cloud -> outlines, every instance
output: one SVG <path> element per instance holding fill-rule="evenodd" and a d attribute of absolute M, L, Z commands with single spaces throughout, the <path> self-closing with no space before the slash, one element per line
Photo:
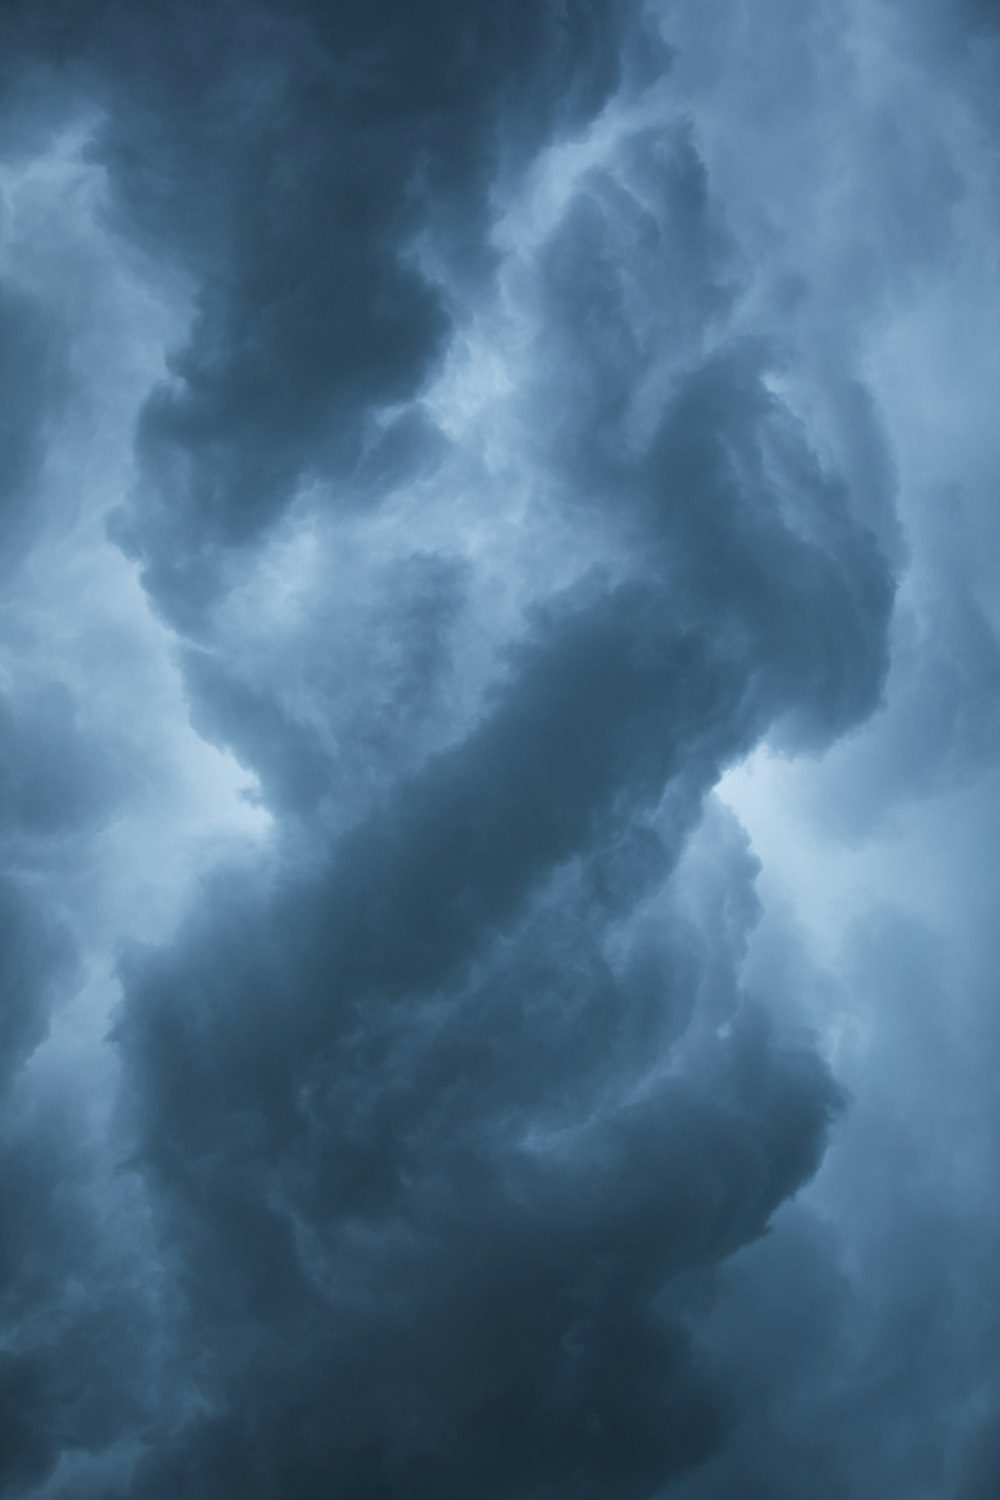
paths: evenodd
<path fill-rule="evenodd" d="M 310 480 L 337 475 L 342 487 L 391 461 L 396 428 L 384 434 L 372 419 L 379 408 L 404 405 L 417 396 L 445 349 L 451 320 L 445 295 L 419 267 L 421 242 L 464 275 L 482 276 L 491 259 L 486 236 L 490 189 L 553 130 L 577 128 L 612 93 L 621 71 L 620 42 L 633 6 L 517 4 L 500 13 L 441 0 L 420 10 L 248 6 L 213 12 L 174 6 L 153 22 L 119 25 L 112 87 L 124 98 L 103 148 L 131 223 L 177 253 L 200 287 L 191 338 L 171 359 L 171 378 L 152 394 L 138 426 L 143 480 L 118 524 L 118 536 L 142 563 L 147 584 L 169 615 L 190 631 L 223 583 L 229 550 L 252 541 Z M 204 108 L 190 109 L 192 55 L 197 57 Z"/>
<path fill-rule="evenodd" d="M 621 892 L 589 892 L 593 858 L 553 882 L 515 927 L 484 941 L 460 980 L 429 988 L 431 959 L 405 933 L 412 915 L 389 897 L 382 930 L 348 934 L 346 960 L 325 934 L 305 953 L 295 931 L 305 903 L 310 928 L 340 905 L 328 886 L 303 890 L 279 913 L 236 900 L 162 958 L 146 958 L 132 974 L 125 1040 L 147 1168 L 159 1185 L 166 1222 L 184 1246 L 182 1282 L 212 1408 L 165 1457 L 155 1449 L 136 1479 L 136 1492 L 265 1493 L 294 1481 L 308 1494 L 335 1472 L 359 1492 L 389 1492 L 602 1494 L 609 1483 L 638 1496 L 710 1450 L 726 1425 L 718 1397 L 692 1367 L 683 1320 L 658 1301 L 673 1278 L 710 1264 L 762 1230 L 773 1208 L 814 1169 L 837 1094 L 808 1050 L 776 1043 L 759 1013 L 738 1016 L 726 1038 L 688 1036 L 704 960 L 680 932 L 616 965 L 599 924 L 620 909 Z M 693 1057 L 667 1070 L 672 1036 L 691 1041 Z M 400 962 L 421 990 L 394 996 Z M 385 883 L 399 890 L 398 864 Z"/>
<path fill-rule="evenodd" d="M 990 447 L 980 406 L 940 396 L 960 370 L 954 334 L 985 284 L 976 260 L 992 218 L 975 131 L 992 120 L 964 32 L 935 9 L 816 0 L 751 18 L 736 4 L 311 5 L 228 0 L 216 7 L 9 9 L 16 149 L 5 159 L 0 462 L 8 591 L 0 672 L 1 927 L 0 1160 L 12 1209 L 2 1242 L 1 1473 L 22 1500 L 310 1495 L 516 1500 L 906 1493 L 978 1494 L 990 1470 L 990 1213 L 989 1066 L 986 813 L 997 628 L 988 565 Z M 935 530 L 929 496 L 962 493 L 965 521 Z M 941 124 L 917 103 L 939 82 Z"/>
<path fill-rule="evenodd" d="M 815 736 L 833 734 L 868 710 L 879 687 L 892 585 L 873 538 L 857 528 L 800 429 L 765 387 L 759 354 L 740 345 L 683 373 L 645 447 L 616 471 L 597 455 L 594 506 L 609 498 L 646 551 L 621 583 L 597 570 L 536 607 L 465 735 L 399 778 L 316 866 L 247 883 L 220 876 L 171 948 L 130 958 L 120 1030 L 137 1149 L 169 1238 L 182 1249 L 180 1283 L 208 1375 L 208 1414 L 138 1469 L 140 1493 L 316 1490 L 335 1471 L 357 1492 L 488 1494 L 645 1494 L 711 1451 L 726 1428 L 723 1403 L 691 1365 L 685 1324 L 666 1289 L 751 1241 L 815 1169 L 838 1094 L 810 1049 L 776 1038 L 754 1006 L 736 1014 L 741 930 L 729 960 L 670 938 L 616 966 L 615 935 L 670 874 L 717 774 L 781 717 L 797 713 Z M 197 658 L 193 679 L 262 767 L 272 752 L 261 730 L 270 721 L 294 765 L 279 713 L 223 694 Z M 711 1024 L 677 987 L 707 988 L 708 976 L 731 1000 Z M 593 437 L 569 410 L 557 443 Z M 753 879 L 739 858 L 731 880 Z"/>
<path fill-rule="evenodd" d="M 47 435 L 58 412 L 66 374 L 61 366 L 57 341 L 42 308 L 29 297 L 8 286 L 0 289 L 0 392 L 4 415 L 0 436 L 0 536 L 7 565 L 23 551 L 38 520 L 34 499 L 40 470 L 44 462 Z"/>

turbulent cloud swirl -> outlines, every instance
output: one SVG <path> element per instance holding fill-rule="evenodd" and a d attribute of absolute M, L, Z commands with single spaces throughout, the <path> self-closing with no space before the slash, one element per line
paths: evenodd
<path fill-rule="evenodd" d="M 0 1313 L 0 1490 L 23 1499 L 617 1500 L 912 1496 L 986 1500 L 998 1486 L 998 1265 L 994 832 L 998 717 L 996 179 L 998 29 L 988 6 L 866 1 L 559 0 L 111 5 L 7 5 L 0 26 L 0 547 L 4 585 L 0 666 Z"/>

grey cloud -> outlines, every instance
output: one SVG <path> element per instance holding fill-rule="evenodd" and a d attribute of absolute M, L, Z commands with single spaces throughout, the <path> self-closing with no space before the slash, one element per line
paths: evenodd
<path fill-rule="evenodd" d="M 19 1070 L 45 1036 L 58 987 L 76 957 L 66 932 L 48 918 L 33 895 L 7 876 L 0 883 L 0 1103 L 3 1137 L 0 1147 L 0 1181 L 3 1187 L 4 1212 L 0 1243 L 0 1300 L 7 1338 L 36 1296 L 39 1281 L 46 1296 L 54 1290 L 45 1273 L 45 1259 L 51 1248 L 49 1191 L 53 1183 L 48 1155 L 37 1151 L 37 1143 L 21 1140 L 10 1098 Z M 0 1481 L 7 1486 L 37 1477 L 52 1460 L 53 1438 L 46 1382 L 50 1372 L 45 1361 L 8 1343 L 0 1370 L 3 1415 L 0 1419 Z M 25 1288 L 24 1281 L 35 1280 L 35 1287 Z"/>
<path fill-rule="evenodd" d="M 116 1441 L 122 1428 L 138 1428 L 149 1384 L 148 1367 L 132 1343 L 139 1328 L 149 1329 L 149 1309 L 135 1284 L 129 1285 L 128 1256 L 108 1233 L 115 1209 L 115 1192 L 107 1190 L 107 1163 L 95 1156 L 91 1132 L 75 1115 L 79 1081 L 59 1091 L 46 1084 L 43 1057 L 83 976 L 83 956 L 56 895 L 68 838 L 103 817 L 111 804 L 94 748 L 73 735 L 69 694 L 50 689 L 19 713 L 9 712 L 1 833 L 5 868 L 0 880 L 0 1284 L 0 1320 L 5 1334 L 0 1373 L 0 1490 L 19 1495 L 47 1477 L 61 1453 L 96 1451 Z"/>
<path fill-rule="evenodd" d="M 307 813 L 315 808 L 330 786 L 330 767 L 318 737 L 308 726 L 295 723 L 271 700 L 234 678 L 214 657 L 191 648 L 184 656 L 184 672 L 187 691 L 192 703 L 192 724 L 206 739 L 235 749 L 239 758 L 255 770 L 268 803 L 280 811 L 298 809 Z"/>
<path fill-rule="evenodd" d="M 883 805 L 904 758 L 911 788 L 988 758 L 992 719 L 970 703 L 996 676 L 989 614 L 945 583 L 944 635 L 908 651 L 893 612 L 900 557 L 894 467 L 854 341 L 879 298 L 883 250 L 904 259 L 909 289 L 944 250 L 959 194 L 947 150 L 926 162 L 896 118 L 864 125 L 894 189 L 857 259 L 806 255 L 790 229 L 805 202 L 826 118 L 804 104 L 814 87 L 828 108 L 843 53 L 820 23 L 843 11 L 800 7 L 793 30 L 765 20 L 736 118 L 788 173 L 783 197 L 763 169 L 734 186 L 708 138 L 730 126 L 709 66 L 732 50 L 721 24 L 682 4 L 659 17 L 677 65 L 632 4 L 224 5 L 58 8 L 47 25 L 14 8 L 6 27 L 26 57 L 102 110 L 93 156 L 107 174 L 107 232 L 185 282 L 194 317 L 137 421 L 133 483 L 112 524 L 173 636 L 193 727 L 256 776 L 273 825 L 266 853 L 205 873 L 174 936 L 126 946 L 113 1036 L 115 1105 L 91 1135 L 77 1132 L 58 1057 L 33 1072 L 60 972 L 58 861 L 118 816 L 125 777 L 66 689 L 12 697 L 1 764 L 5 849 L 33 863 L 5 888 L 4 1170 L 13 1211 L 0 1248 L 10 1352 L 0 1376 L 7 1483 L 24 1496 L 347 1496 L 361 1500 L 650 1500 L 658 1494 L 865 1499 L 937 1462 L 936 1484 L 977 1494 L 993 1459 L 983 1423 L 989 1317 L 975 1318 L 987 1240 L 938 1210 L 945 1159 L 922 1133 L 936 1008 L 948 989 L 918 931 L 878 923 L 848 976 L 891 1007 L 882 1053 L 898 1058 L 890 1096 L 847 1101 L 802 1017 L 813 981 L 786 931 L 752 951 L 758 865 L 735 824 L 706 798 L 724 770 L 762 742 L 820 755 L 890 696 L 877 751 L 845 751 L 853 793 Z M 31 312 L 21 354 L 33 370 L 6 466 L 18 506 L 44 453 L 50 368 Z M 463 346 L 497 334 L 480 427 L 435 382 Z M 587 161 L 560 209 L 539 154 L 572 137 Z M 923 759 L 901 753 L 951 684 L 955 713 Z M 899 1412 L 913 1406 L 927 1430 L 904 1454 Z M 747 231 L 746 202 L 769 185 L 768 223 Z M 946 1143 L 966 1138 L 968 1120 L 937 1103 Z M 958 1266 L 971 1289 L 920 1304 Z M 905 1005 L 893 954 L 913 948 Z M 922 217 L 925 193 L 943 206 L 940 226 Z M 968 1056 L 952 1071 L 986 1089 Z"/>
<path fill-rule="evenodd" d="M 64 1102 L 48 1098 L 28 1102 L 23 1092 L 5 1098 L 0 1169 L 5 1218 L 0 1236 L 0 1306 L 5 1328 L 0 1429 L 0 1485 L 11 1495 L 27 1493 L 49 1477 L 60 1459 L 99 1454 L 142 1429 L 156 1395 L 163 1340 L 150 1307 L 148 1270 L 144 1285 L 136 1276 L 128 1251 L 135 1227 L 118 1243 L 116 1190 Z M 128 1218 L 133 1219 L 141 1204 L 123 1195 Z"/>
<path fill-rule="evenodd" d="M 118 47 L 128 109 L 105 143 L 127 214 L 159 242 L 174 243 L 200 290 L 191 339 L 174 358 L 172 380 L 151 396 L 138 433 L 145 477 L 116 532 L 142 562 L 147 583 L 166 611 L 191 630 L 223 582 L 227 549 L 252 539 L 289 501 L 300 483 L 334 473 L 349 487 L 357 465 L 384 467 L 371 415 L 415 396 L 444 347 L 450 320 L 444 298 L 414 261 L 420 235 L 431 233 L 446 256 L 483 274 L 489 191 L 494 180 L 555 130 L 581 124 L 607 98 L 619 75 L 620 40 L 633 9 L 574 1 L 569 7 L 520 3 L 501 11 L 443 1 L 428 7 L 227 7 L 213 13 L 178 5 L 139 26 L 125 22 Z M 205 101 L 201 111 L 189 107 L 195 79 Z"/>
<path fill-rule="evenodd" d="M 6 1080 L 43 1037 L 47 1026 L 52 989 L 72 958 L 72 947 L 59 924 L 48 919 L 36 900 L 16 881 L 7 876 L 0 886 L 0 922 L 2 928 L 0 984 L 2 988 L 3 1006 L 0 1016 L 0 1065 Z"/>
<path fill-rule="evenodd" d="M 813 1170 L 836 1095 L 809 1053 L 777 1045 L 749 1010 L 726 1041 L 707 1042 L 695 1076 L 655 1079 L 630 1106 L 619 1095 L 689 1023 L 702 964 L 675 938 L 618 974 L 599 934 L 609 915 L 606 888 L 588 894 L 590 859 L 539 897 L 513 929 L 486 942 L 463 982 L 397 1003 L 329 987 L 337 972 L 306 963 L 289 933 L 237 909 L 233 939 L 263 934 L 242 975 L 220 948 L 220 911 L 197 948 L 146 961 L 136 974 L 125 1036 L 150 1165 L 165 1194 L 163 1208 L 186 1247 L 185 1282 L 196 1340 L 215 1349 L 218 1414 L 193 1427 L 180 1450 L 141 1469 L 136 1492 L 269 1493 L 291 1483 L 312 1494 L 335 1472 L 358 1493 L 601 1494 L 611 1482 L 624 1494 L 645 1495 L 713 1446 L 726 1423 L 716 1395 L 690 1367 L 686 1334 L 656 1296 L 671 1277 L 724 1255 L 761 1231 L 772 1209 Z M 305 1061 L 296 1062 L 296 1005 L 308 973 L 328 998 Z M 270 1018 L 258 994 L 264 954 L 296 983 Z M 209 1002 L 180 1012 L 178 982 Z M 310 897 L 334 911 L 327 890 Z"/>
<path fill-rule="evenodd" d="M 1000 741 L 1000 646 L 992 620 L 978 598 L 969 566 L 960 556 L 961 506 L 947 499 L 940 528 L 947 534 L 929 539 L 935 561 L 918 559 L 915 576 L 893 623 L 890 672 L 884 709 L 867 732 L 837 750 L 820 795 L 814 795 L 809 812 L 823 824 L 854 840 L 866 836 L 879 821 L 896 816 L 912 800 L 971 785 L 993 764 Z"/>
<path fill-rule="evenodd" d="M 750 1494 L 795 1496 L 807 1482 L 819 1496 L 862 1496 L 896 1487 L 917 1495 L 985 1493 L 999 1402 L 994 1366 L 998 1308 L 993 1288 L 998 1229 L 992 1184 L 997 1118 L 990 1078 L 996 1050 L 996 1019 L 983 1001 L 978 963 L 951 964 L 945 946 L 918 923 L 885 909 L 856 934 L 843 982 L 874 1000 L 867 1068 L 884 1079 L 881 1091 L 857 1086 L 818 1183 L 805 1202 L 778 1214 L 771 1233 L 719 1271 L 711 1311 L 699 1327 L 694 1346 L 743 1417 L 726 1450 L 676 1488 L 683 1500 L 700 1500 L 744 1484 Z"/>
<path fill-rule="evenodd" d="M 0 425 L 0 535 L 6 567 L 28 546 L 39 521 L 38 488 L 48 435 L 66 387 L 65 354 L 43 308 L 29 296 L 9 286 L 0 286 L 0 399 L 4 416 Z"/>
<path fill-rule="evenodd" d="M 601 508 L 669 581 L 673 617 L 702 629 L 709 618 L 728 652 L 747 659 L 748 690 L 788 707 L 774 736 L 795 747 L 823 745 L 871 712 L 878 702 L 888 664 L 886 640 L 894 595 L 892 530 L 883 520 L 892 508 L 894 474 L 884 438 L 859 391 L 846 391 L 847 420 L 853 434 L 843 472 L 833 472 L 812 447 L 807 429 L 768 384 L 790 357 L 780 340 L 745 339 L 726 330 L 741 283 L 748 276 L 709 192 L 704 166 L 684 127 L 665 146 L 662 132 L 631 142 L 618 175 L 594 173 L 546 254 L 547 307 L 561 361 L 572 373 L 566 420 L 555 420 L 556 461 L 576 482 L 568 504 Z M 636 423 L 637 392 L 643 406 L 657 415 Z"/>
<path fill-rule="evenodd" d="M 793 420 L 766 391 L 757 359 L 736 357 L 708 364 L 687 386 L 655 439 L 648 462 L 651 494 L 680 611 L 698 614 L 710 604 L 716 629 L 730 652 L 747 655 L 763 679 L 765 699 L 789 704 L 779 732 L 794 742 L 822 744 L 872 711 L 881 689 L 887 662 L 885 638 L 892 605 L 893 581 L 874 533 L 851 517 L 841 483 L 825 475 Z"/>
<path fill-rule="evenodd" d="M 189 1258 L 184 1281 L 196 1321 L 232 1350 L 244 1323 L 269 1352 L 309 1344 L 311 1363 L 282 1386 L 339 1391 L 351 1380 L 347 1425 L 320 1436 L 312 1395 L 276 1408 L 238 1355 L 220 1367 L 222 1411 L 261 1407 L 251 1435 L 220 1414 L 156 1480 L 157 1459 L 140 1482 L 223 1493 L 250 1485 L 316 1487 L 329 1466 L 344 1465 L 359 1493 L 527 1493 L 601 1493 L 614 1474 L 623 1493 L 644 1494 L 710 1449 L 716 1420 L 696 1378 L 682 1377 L 685 1338 L 660 1326 L 652 1299 L 671 1275 L 711 1263 L 762 1231 L 772 1210 L 813 1171 L 835 1096 L 815 1060 L 774 1043 L 749 1013 L 695 1083 L 676 1082 L 592 1125 L 562 1123 L 546 1160 L 525 1175 L 514 1122 L 530 1133 L 558 1104 L 563 1066 L 580 1074 L 563 1086 L 578 1109 L 617 1077 L 587 1037 L 589 976 L 577 957 L 563 1022 L 539 999 L 509 1036 L 523 955 L 539 948 L 525 993 L 562 995 L 567 951 L 537 919 L 530 941 L 522 923 L 559 874 L 579 861 L 613 905 L 590 919 L 598 934 L 674 862 L 706 788 L 778 713 L 811 702 L 825 732 L 865 708 L 882 660 L 878 625 L 843 636 L 844 610 L 821 605 L 828 574 L 837 602 L 884 619 L 888 591 L 878 573 L 873 603 L 839 583 L 840 557 L 797 541 L 796 565 L 755 584 L 754 566 L 784 533 L 752 484 L 738 496 L 757 523 L 732 530 L 749 582 L 730 600 L 737 561 L 721 552 L 711 510 L 735 505 L 732 457 L 771 415 L 755 371 L 733 384 L 712 369 L 688 382 L 650 470 L 680 497 L 703 496 L 702 521 L 671 536 L 643 482 L 636 491 L 657 547 L 688 568 L 688 588 L 589 581 L 545 610 L 467 740 L 433 758 L 337 846 L 328 875 L 294 881 L 272 898 L 218 886 L 173 952 L 132 960 L 122 1028 L 142 1156 Z M 783 660 L 780 631 L 758 630 L 754 614 L 767 594 L 797 622 L 796 650 L 847 650 L 831 681 Z M 620 838 L 674 782 L 687 804 L 660 857 Z M 640 961 L 629 970 L 634 991 L 605 977 L 594 995 L 626 1028 L 630 1002 L 649 1018 L 651 986 Z M 590 1283 L 581 1374 L 570 1379 L 561 1350 L 578 1338 L 569 1312 L 554 1320 L 551 1303 Z M 389 1421 L 382 1392 L 409 1370 L 399 1401 L 417 1402 L 411 1438 Z M 511 1307 L 495 1357 L 477 1322 L 495 1306 Z M 496 966 L 502 1009 L 495 1023 L 475 992 Z M 653 1387 L 673 1420 L 639 1419 Z M 464 1411 L 470 1451 L 440 1434 Z M 494 1243 L 510 1239 L 517 1274 L 495 1264 Z M 834 693 L 857 673 L 860 696 L 841 708 Z M 227 1267 L 227 1305 L 202 1300 Z M 416 1348 L 436 1397 L 417 1397 Z M 607 843 L 619 845 L 618 880 L 605 882 Z M 359 1270 L 353 1240 L 371 1245 L 371 1266 Z M 420 1310 L 427 1299 L 440 1375 Z M 716 632 L 724 601 L 733 624 Z M 554 1054 L 546 1030 L 565 1032 Z"/>
<path fill-rule="evenodd" d="M 0 697 L 0 841 L 15 844 L 22 857 L 39 844 L 87 830 L 103 819 L 128 786 L 130 774 L 95 736 L 78 725 L 78 708 L 69 689 L 62 683 L 39 684 L 13 697 Z"/>
<path fill-rule="evenodd" d="M 378 1494 L 648 1494 L 723 1442 L 726 1403 L 691 1363 L 683 1314 L 657 1298 L 680 1276 L 703 1271 L 753 1237 L 815 1168 L 837 1095 L 809 1050 L 789 1048 L 738 1003 L 735 961 L 667 939 L 635 953 L 621 975 L 607 953 L 613 928 L 673 865 L 711 782 L 775 720 L 798 714 L 802 733 L 824 740 L 869 710 L 881 682 L 891 583 L 874 538 L 860 527 L 778 400 L 766 393 L 761 352 L 741 346 L 705 361 L 697 335 L 728 303 L 710 276 L 700 311 L 676 307 L 689 326 L 686 354 L 651 436 L 622 464 L 626 402 L 602 424 L 569 393 L 551 461 L 572 478 L 591 462 L 590 500 L 645 547 L 635 581 L 613 585 L 596 575 L 542 609 L 467 736 L 404 779 L 336 846 L 327 870 L 290 879 L 273 894 L 218 881 L 171 951 L 131 959 L 120 1029 L 138 1150 L 169 1238 L 185 1249 L 181 1278 L 194 1338 L 211 1346 L 213 1412 L 173 1443 L 156 1440 L 135 1482 L 140 1493 L 316 1492 L 337 1471 L 352 1492 Z M 631 342 L 630 309 L 606 236 L 607 210 L 570 225 L 575 255 L 551 314 L 598 396 L 656 355 Z M 199 656 L 188 675 L 197 701 L 268 782 L 276 754 L 291 787 L 298 742 L 273 694 L 235 695 Z M 634 169 L 669 185 L 673 216 L 696 246 L 711 239 L 700 166 L 684 142 L 673 160 L 643 146 Z M 649 1083 L 630 1107 L 617 1101 L 692 1028 L 690 1076 Z M 661 848 L 636 836 L 667 790 L 677 800 Z M 728 1040 L 697 1042 L 713 990 Z"/>
<path fill-rule="evenodd" d="M 264 802 L 282 812 L 311 816 L 326 798 L 344 824 L 358 821 L 371 798 L 427 755 L 429 730 L 439 734 L 453 682 L 455 637 L 469 621 L 472 605 L 467 596 L 467 567 L 454 558 L 416 551 L 382 568 L 369 568 L 358 581 L 349 566 L 332 576 L 329 587 L 310 602 L 306 631 L 294 626 L 282 640 L 246 642 L 241 630 L 226 626 L 215 633 L 212 649 L 190 648 L 181 658 L 194 724 L 205 737 L 232 750 L 259 778 Z"/>
<path fill-rule="evenodd" d="M 963 1478 L 960 1500 L 987 1500 L 994 1493 L 1000 1480 L 1000 1429 L 993 1423 L 988 1423 L 972 1443 Z"/>

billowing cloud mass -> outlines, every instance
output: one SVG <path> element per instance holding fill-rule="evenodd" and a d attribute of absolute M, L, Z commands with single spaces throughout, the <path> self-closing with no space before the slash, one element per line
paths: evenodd
<path fill-rule="evenodd" d="M 121 5 L 6 4 L 0 24 L 0 1320 L 0 1491 L 14 1500 L 802 1500 L 989 1500 L 1000 1492 L 1000 1133 L 996 934 L 1000 635 L 998 191 L 1000 28 L 989 5 L 897 0 L 510 0 L 281 0 Z"/>

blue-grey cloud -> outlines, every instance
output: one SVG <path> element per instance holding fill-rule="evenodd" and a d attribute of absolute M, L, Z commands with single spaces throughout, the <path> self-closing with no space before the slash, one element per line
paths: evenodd
<path fill-rule="evenodd" d="M 66 377 L 56 328 L 52 328 L 43 307 L 15 289 L 0 287 L 0 400 L 3 404 L 3 423 L 0 429 L 0 535 L 7 564 L 22 553 L 40 519 L 36 499 L 38 477 L 45 458 L 47 436 L 58 413 Z"/>
<path fill-rule="evenodd" d="M 145 475 L 119 530 L 163 607 L 191 628 L 218 585 L 228 549 L 254 538 L 310 479 L 391 465 L 395 431 L 372 425 L 374 410 L 412 400 L 445 347 L 450 320 L 445 298 L 418 266 L 422 238 L 466 275 L 481 275 L 491 261 L 487 232 L 490 187 L 554 130 L 576 127 L 601 107 L 621 74 L 621 40 L 634 6 L 514 4 L 501 12 L 441 2 L 414 12 L 402 7 L 240 6 L 215 11 L 174 5 L 150 23 L 118 22 L 114 79 L 129 126 L 112 130 L 105 146 L 126 213 L 139 231 L 171 245 L 198 280 L 198 304 L 190 340 L 172 359 L 171 380 L 152 393 L 137 434 Z M 202 106 L 191 109 L 192 87 L 203 93 Z"/>
<path fill-rule="evenodd" d="M 174 3 L 148 10 L 10 4 L 2 23 L 10 146 L 0 156 L 0 541 L 8 586 L 0 642 L 0 1160 L 6 1203 L 0 1246 L 0 1484 L 24 1500 L 357 1496 L 361 1500 L 571 1500 L 989 1493 L 995 1474 L 993 1127 L 989 837 L 999 628 L 988 553 L 992 448 L 979 405 L 945 398 L 957 357 L 949 336 L 987 285 L 990 20 L 984 8 L 783 0 L 752 22 L 744 6 L 671 3 Z M 941 119 L 911 106 L 936 88 Z M 987 338 L 968 356 L 987 379 Z"/>

